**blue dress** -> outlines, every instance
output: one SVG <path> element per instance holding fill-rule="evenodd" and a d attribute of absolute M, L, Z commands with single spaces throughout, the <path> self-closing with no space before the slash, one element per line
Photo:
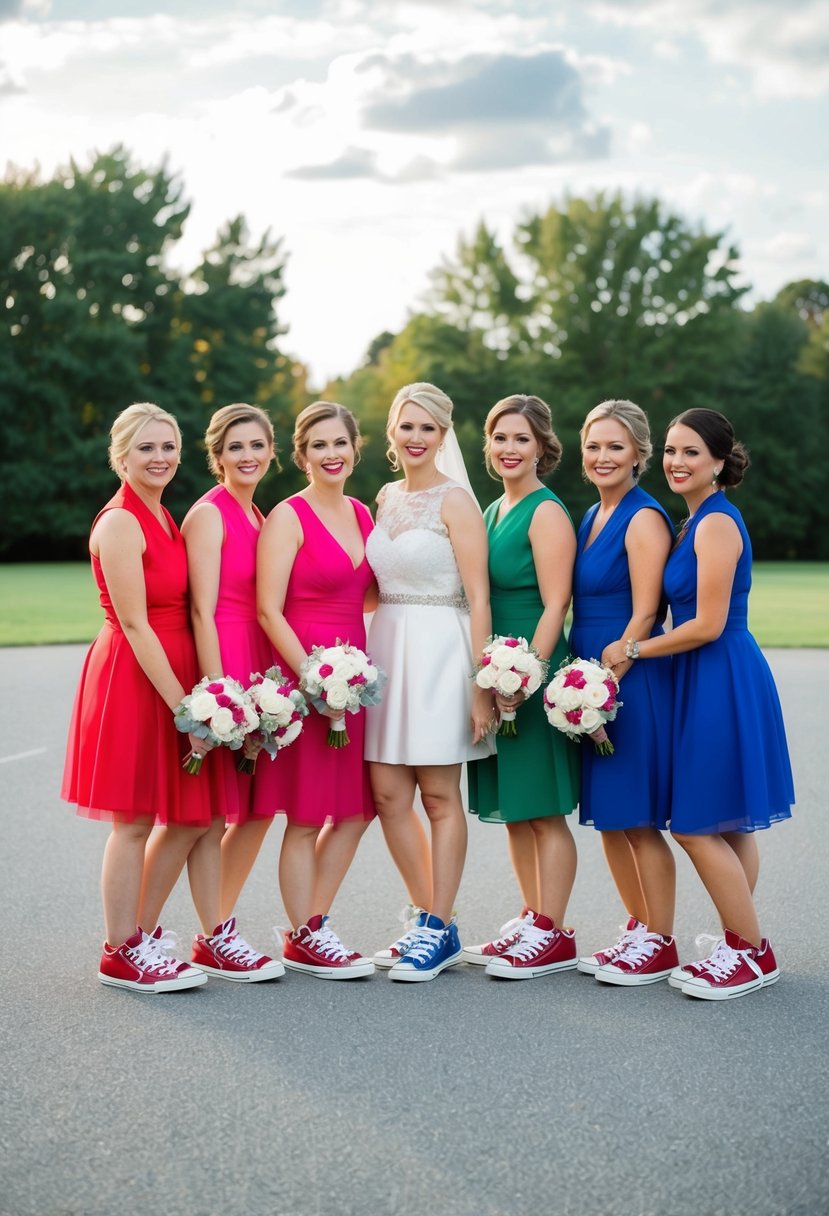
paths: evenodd
<path fill-rule="evenodd" d="M 634 662 L 619 684 L 622 706 L 606 730 L 616 750 L 612 756 L 599 756 L 587 738 L 580 744 L 582 767 L 580 822 L 603 831 L 653 827 L 664 830 L 670 817 L 671 763 L 666 741 L 670 736 L 673 701 L 670 658 Z M 642 509 L 656 510 L 664 519 L 671 536 L 674 530 L 668 515 L 656 500 L 636 485 L 623 498 L 593 542 L 586 545 L 599 503 L 589 509 L 580 524 L 574 575 L 573 618 L 569 647 L 576 657 L 600 659 L 605 645 L 622 638 L 632 615 L 632 592 L 625 539 L 630 520 Z M 663 633 L 661 624 L 654 625 L 651 636 Z"/>
<path fill-rule="evenodd" d="M 674 656 L 675 711 L 673 733 L 674 773 L 671 830 L 678 833 L 707 834 L 754 831 L 790 817 L 795 794 L 781 709 L 774 681 L 765 659 L 747 625 L 748 594 L 750 589 L 752 554 L 750 540 L 740 513 L 719 490 L 706 499 L 692 518 L 685 535 L 670 556 L 665 573 L 665 586 L 675 628 L 696 615 L 697 571 L 694 536 L 700 521 L 713 513 L 724 513 L 736 522 L 744 546 L 736 568 L 726 625 L 719 638 L 694 650 Z"/>

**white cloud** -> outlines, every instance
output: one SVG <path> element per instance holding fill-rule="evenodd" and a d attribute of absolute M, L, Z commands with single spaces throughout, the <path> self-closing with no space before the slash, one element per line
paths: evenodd
<path fill-rule="evenodd" d="M 770 239 L 760 242 L 753 241 L 750 245 L 751 256 L 766 261 L 785 264 L 814 258 L 817 253 L 814 240 L 811 236 L 798 232 L 785 231 L 778 233 Z"/>

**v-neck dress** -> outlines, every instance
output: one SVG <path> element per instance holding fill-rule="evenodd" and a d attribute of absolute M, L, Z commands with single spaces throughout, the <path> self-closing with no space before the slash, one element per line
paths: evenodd
<path fill-rule="evenodd" d="M 611 756 L 599 756 L 588 739 L 580 744 L 582 775 L 580 822 L 602 831 L 650 827 L 665 830 L 670 813 L 671 789 L 671 755 L 665 741 L 670 737 L 673 709 L 673 692 L 670 658 L 634 662 L 619 684 L 622 706 L 606 730 L 616 752 Z M 669 535 L 673 535 L 672 523 L 661 505 L 640 487 L 634 485 L 622 499 L 592 543 L 587 544 L 599 504 L 595 504 L 586 513 L 579 528 L 577 554 L 574 573 L 573 622 L 569 639 L 573 654 L 584 659 L 599 659 L 606 645 L 621 638 L 633 612 L 631 583 L 625 539 L 629 525 L 639 510 L 654 510 L 664 519 Z M 655 624 L 650 637 L 663 633 L 661 624 Z"/>
<path fill-rule="evenodd" d="M 497 823 L 514 822 L 572 813 L 578 803 L 580 758 L 577 747 L 547 723 L 541 688 L 516 710 L 516 737 L 497 736 L 497 755 L 468 765 L 469 809 L 483 821 Z M 489 505 L 484 514 L 489 542 L 489 570 L 493 633 L 532 638 L 544 608 L 538 584 L 529 533 L 534 513 L 545 500 L 564 505 L 548 487 L 541 487 L 517 503 L 499 522 L 498 513 L 502 498 Z M 549 661 L 552 674 L 569 652 L 563 635 L 558 640 Z"/>
<path fill-rule="evenodd" d="M 209 755 L 198 778 L 185 773 L 180 765 L 189 748 L 187 737 L 176 730 L 172 713 L 141 668 L 114 609 L 99 558 L 91 554 L 92 567 L 106 621 L 85 658 L 71 718 L 61 796 L 78 807 L 78 814 L 91 819 L 130 822 L 147 816 L 163 823 L 197 826 L 209 825 L 215 807 L 215 772 Z M 137 519 L 147 545 L 142 557 L 148 620 L 186 693 L 199 679 L 195 647 L 190 622 L 186 549 L 181 535 L 168 511 L 163 510 L 169 532 L 126 482 L 95 519 L 112 509 L 125 509 Z"/>
<path fill-rule="evenodd" d="M 222 516 L 223 536 L 218 592 L 214 615 L 222 663 L 222 674 L 232 676 L 247 687 L 252 673 L 265 671 L 272 661 L 272 646 L 258 622 L 256 599 L 256 564 L 259 530 L 251 521 L 240 502 L 222 485 L 216 485 L 194 504 L 211 503 Z M 230 823 L 245 822 L 254 812 L 253 790 L 269 762 L 268 755 L 262 752 L 253 775 L 239 773 L 236 764 L 238 753 L 223 747 L 211 752 L 211 761 L 218 770 L 221 800 L 217 810 Z M 265 521 L 255 505 L 253 509 L 260 524 Z"/>
<path fill-rule="evenodd" d="M 317 826 L 357 816 L 372 818 L 375 812 L 364 754 L 365 710 L 346 716 L 350 743 L 342 749 L 328 746 L 329 719 L 311 708 L 298 739 L 271 762 L 258 760 L 256 770 L 263 769 L 254 794 L 253 814 L 262 817 L 284 810 L 290 823 Z M 365 554 L 358 566 L 321 521 L 305 498 L 297 495 L 285 500 L 297 515 L 303 535 L 288 582 L 283 613 L 305 650 L 347 641 L 365 651 L 366 637 L 363 611 L 365 595 L 375 577 Z M 372 517 L 364 505 L 350 498 L 365 544 L 373 527 Z M 299 677 L 276 651 L 272 656 L 287 676 Z"/>
<path fill-rule="evenodd" d="M 703 501 L 667 562 L 664 583 L 675 628 L 696 615 L 698 577 L 694 538 L 699 522 L 714 513 L 723 513 L 736 522 L 743 544 L 732 587 L 727 620 L 719 639 L 673 657 L 674 687 L 672 831 L 685 834 L 711 834 L 754 831 L 791 817 L 794 789 L 783 719 L 776 686 L 765 658 L 748 628 L 748 597 L 751 585 L 752 548 L 742 515 L 719 490 Z"/>

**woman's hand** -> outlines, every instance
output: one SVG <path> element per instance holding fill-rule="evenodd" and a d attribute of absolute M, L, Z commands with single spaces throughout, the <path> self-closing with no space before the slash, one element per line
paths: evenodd
<path fill-rule="evenodd" d="M 187 738 L 191 746 L 189 756 L 193 756 L 202 759 L 213 749 L 214 744 L 207 739 L 202 738 L 188 732 Z"/>
<path fill-rule="evenodd" d="M 496 693 L 495 696 L 495 702 L 500 714 L 509 713 L 515 713 L 518 707 L 522 705 L 527 698 L 523 689 L 521 689 L 511 696 L 506 696 Z"/>
<path fill-rule="evenodd" d="M 493 700 L 488 690 L 476 687 L 473 692 L 473 697 L 471 717 L 473 744 L 479 743 L 495 728 Z"/>
<path fill-rule="evenodd" d="M 631 667 L 633 661 L 628 658 L 625 653 L 625 643 L 621 640 L 610 643 L 601 654 L 601 664 L 612 669 L 617 678 L 621 678 Z"/>

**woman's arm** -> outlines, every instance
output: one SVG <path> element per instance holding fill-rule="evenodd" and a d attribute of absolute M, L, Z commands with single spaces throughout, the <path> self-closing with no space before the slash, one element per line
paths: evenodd
<path fill-rule="evenodd" d="M 559 640 L 572 593 L 572 576 L 576 553 L 576 537 L 571 521 L 561 506 L 550 499 L 541 503 L 534 512 L 529 531 L 529 536 L 540 594 L 544 608 L 530 643 L 543 659 L 549 659 Z"/>
<path fill-rule="evenodd" d="M 717 512 L 701 521 L 694 534 L 694 549 L 697 559 L 697 591 L 696 616 L 667 633 L 658 637 L 639 639 L 639 658 L 648 658 L 685 652 L 697 648 L 715 640 L 721 635 L 727 619 L 734 577 L 742 549 L 742 539 L 735 522 L 723 513 Z M 606 648 L 601 660 L 614 668 L 626 659 L 624 642 L 619 641 Z"/>
<path fill-rule="evenodd" d="M 652 508 L 643 508 L 634 515 L 627 528 L 625 542 L 632 593 L 632 614 L 619 640 L 623 649 L 628 638 L 642 639 L 648 637 L 655 623 L 661 597 L 664 569 L 673 540 L 664 517 Z M 621 678 L 634 662 L 628 659 L 614 669 L 617 677 Z"/>
<path fill-rule="evenodd" d="M 445 494 L 442 509 L 442 520 L 447 528 L 464 590 L 470 609 L 470 630 L 473 658 L 477 661 L 492 630 L 488 570 L 488 542 L 483 518 L 477 505 L 465 490 L 457 489 Z M 472 715 L 473 741 L 477 743 L 487 733 L 492 715 L 492 699 L 488 691 L 474 686 Z"/>
<path fill-rule="evenodd" d="M 303 542 L 303 534 L 297 513 L 285 502 L 277 505 L 269 514 L 260 534 L 257 550 L 257 611 L 259 622 L 272 644 L 297 675 L 307 655 L 296 634 L 284 616 L 283 610 L 289 581 L 296 556 Z"/>
<path fill-rule="evenodd" d="M 218 678 L 224 674 L 219 637 L 215 622 L 215 614 L 219 590 L 224 530 L 223 520 L 219 509 L 211 503 L 201 503 L 194 507 L 185 518 L 182 528 L 187 550 L 191 613 L 199 666 L 203 675 Z"/>
<path fill-rule="evenodd" d="M 96 524 L 91 537 L 91 549 L 98 556 L 113 608 L 140 667 L 167 706 L 172 710 L 178 705 L 186 691 L 173 671 L 163 648 L 147 617 L 146 590 L 142 558 L 146 546 L 140 524 L 130 512 L 116 508 L 106 512 Z"/>

